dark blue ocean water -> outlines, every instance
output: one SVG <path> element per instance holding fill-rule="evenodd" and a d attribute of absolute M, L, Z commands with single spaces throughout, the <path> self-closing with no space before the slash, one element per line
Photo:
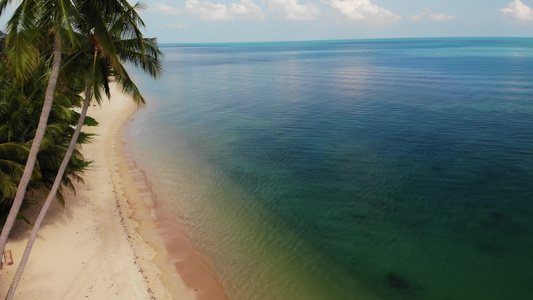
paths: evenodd
<path fill-rule="evenodd" d="M 156 184 L 160 198 L 172 205 L 176 219 L 183 225 L 197 250 L 210 262 L 231 299 L 306 299 L 399 299 L 470 300 L 533 299 L 533 39 L 467 38 L 463 39 L 411 39 L 199 45 L 165 45 L 164 79 L 154 82 L 135 74 L 149 105 L 135 116 L 131 132 L 131 144 L 137 160 Z"/>

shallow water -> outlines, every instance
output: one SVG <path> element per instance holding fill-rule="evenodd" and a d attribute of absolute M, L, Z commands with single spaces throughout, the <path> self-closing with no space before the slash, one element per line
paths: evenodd
<path fill-rule="evenodd" d="M 130 145 L 138 163 L 146 170 L 162 201 L 168 202 L 198 251 L 210 262 L 231 299 L 533 299 L 533 222 L 533 39 L 415 39 L 411 40 L 385 40 L 165 46 L 165 77 L 156 83 L 132 71 L 149 103 L 146 109 L 136 114 L 131 130 Z"/>

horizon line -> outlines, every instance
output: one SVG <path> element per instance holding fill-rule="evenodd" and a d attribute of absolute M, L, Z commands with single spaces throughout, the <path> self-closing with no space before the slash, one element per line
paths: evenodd
<path fill-rule="evenodd" d="M 286 43 L 305 43 L 330 42 L 371 41 L 396 40 L 420 40 L 443 39 L 533 39 L 533 37 L 517 36 L 516 37 L 510 36 L 456 36 L 454 37 L 403 37 L 381 38 L 365 38 L 343 39 L 328 39 L 306 40 L 287 40 L 255 41 L 224 42 L 168 42 L 158 43 L 158 46 L 163 47 L 195 45 L 223 45 L 238 44 L 242 45 L 257 44 Z"/>

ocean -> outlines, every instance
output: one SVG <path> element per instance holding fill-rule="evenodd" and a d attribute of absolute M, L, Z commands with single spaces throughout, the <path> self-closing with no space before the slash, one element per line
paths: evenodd
<path fill-rule="evenodd" d="M 533 299 L 533 38 L 430 38 L 256 43 L 162 45 L 165 72 L 161 80 L 153 81 L 134 69 L 130 70 L 149 104 L 135 115 L 126 137 L 134 159 L 146 173 L 159 200 L 165 202 L 195 248 L 209 263 L 231 300 L 327 300 L 384 299 L 476 300 Z"/>

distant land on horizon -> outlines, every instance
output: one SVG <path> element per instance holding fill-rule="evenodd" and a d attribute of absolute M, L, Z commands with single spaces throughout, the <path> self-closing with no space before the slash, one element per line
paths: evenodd
<path fill-rule="evenodd" d="M 496 39 L 500 40 L 523 39 L 533 39 L 533 37 L 518 37 L 496 36 L 459 36 L 455 37 L 398 37 L 384 38 L 338 39 L 299 40 L 259 41 L 220 42 L 190 42 L 192 43 L 169 42 L 157 43 L 161 47 L 173 47 L 178 46 L 182 47 L 187 46 L 207 46 L 214 45 L 218 46 L 225 45 L 238 45 L 247 46 L 256 45 L 277 44 L 294 45 L 304 43 L 317 43 L 321 44 L 326 43 L 341 43 L 364 42 L 400 41 L 407 41 L 411 40 L 415 41 L 426 40 L 492 40 Z"/>

